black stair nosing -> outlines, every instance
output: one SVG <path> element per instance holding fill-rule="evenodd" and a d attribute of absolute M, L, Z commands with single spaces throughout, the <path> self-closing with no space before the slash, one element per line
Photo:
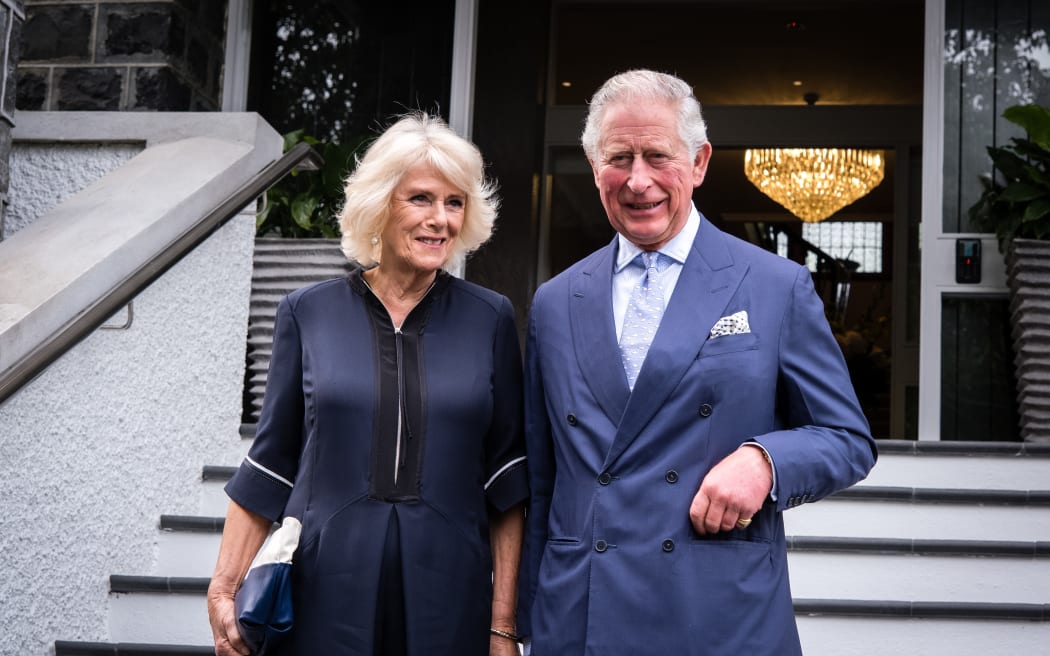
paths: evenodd
<path fill-rule="evenodd" d="M 70 641 L 56 640 L 54 644 L 54 656 L 98 656 L 102 655 L 121 656 L 196 656 L 209 655 L 214 656 L 215 652 L 213 646 L 202 646 L 167 644 L 131 643 L 110 643 Z"/>
<path fill-rule="evenodd" d="M 165 514 L 160 516 L 159 528 L 164 531 L 179 532 L 208 533 L 221 533 L 224 527 L 224 517 L 202 516 L 176 515 Z"/>
<path fill-rule="evenodd" d="M 871 501 L 899 501 L 915 503 L 949 503 L 1006 506 L 1039 506 L 1050 505 L 1050 490 L 1026 490 L 955 488 L 927 488 L 857 485 L 832 494 L 827 499 Z"/>
<path fill-rule="evenodd" d="M 880 454 L 900 454 L 922 456 L 953 455 L 982 457 L 987 456 L 1020 457 L 1025 456 L 1050 457 L 1050 443 L 1044 442 L 961 441 L 906 440 L 892 439 L 877 439 L 876 443 Z"/>
<path fill-rule="evenodd" d="M 810 599 L 795 598 L 793 602 L 796 614 L 815 615 L 839 615 L 918 618 L 1050 621 L 1050 604 L 926 601 Z M 110 581 L 111 592 L 135 593 L 200 594 L 206 593 L 210 579 L 206 577 L 164 577 L 112 575 Z"/>
<path fill-rule="evenodd" d="M 206 593 L 210 581 L 210 577 L 173 577 L 134 575 L 119 575 L 115 574 L 110 576 L 110 593 L 154 593 L 177 594 L 193 594 Z"/>
<path fill-rule="evenodd" d="M 239 467 L 233 466 L 205 465 L 202 472 L 202 481 L 217 481 L 221 482 L 230 480 Z"/>
<path fill-rule="evenodd" d="M 1042 541 L 955 540 L 883 538 L 867 538 L 828 536 L 786 536 L 787 549 L 792 552 L 822 552 L 861 553 L 885 555 L 954 556 L 1036 558 L 1050 558 L 1050 542 Z"/>
<path fill-rule="evenodd" d="M 810 599 L 794 598 L 793 603 L 795 615 L 821 616 L 825 615 L 920 619 L 997 620 L 1019 620 L 1039 622 L 1050 621 L 1050 604 L 974 602 L 921 601 Z"/>

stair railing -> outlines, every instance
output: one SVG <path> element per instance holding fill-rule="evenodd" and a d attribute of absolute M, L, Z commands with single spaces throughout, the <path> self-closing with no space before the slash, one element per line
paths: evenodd
<path fill-rule="evenodd" d="M 756 222 L 747 225 L 746 230 L 749 238 L 753 243 L 773 252 L 777 252 L 777 238 L 781 233 L 787 238 L 789 245 L 789 254 L 794 250 L 799 250 L 804 254 L 811 253 L 816 257 L 816 269 L 815 282 L 819 294 L 825 301 L 826 312 L 829 319 L 840 321 L 844 319 L 850 295 L 852 277 L 857 267 L 857 263 L 847 259 L 835 258 L 795 232 L 773 223 Z M 802 261 L 806 261 L 803 254 Z"/>
<path fill-rule="evenodd" d="M 111 289 L 43 340 L 32 350 L 0 374 L 0 405 L 23 386 L 37 376 L 66 352 L 98 328 L 123 307 L 251 203 L 293 170 L 318 170 L 323 163 L 323 158 L 306 143 L 299 143 L 256 175 L 250 181 L 204 216 L 168 245 L 157 257 L 145 262 Z"/>

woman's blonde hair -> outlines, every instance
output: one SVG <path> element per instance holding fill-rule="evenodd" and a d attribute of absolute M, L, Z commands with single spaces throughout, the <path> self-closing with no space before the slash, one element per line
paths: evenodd
<path fill-rule="evenodd" d="M 445 268 L 452 267 L 487 241 L 492 233 L 499 204 L 494 183 L 485 178 L 483 161 L 479 149 L 475 145 L 454 133 L 441 118 L 420 112 L 405 116 L 385 130 L 369 147 L 346 182 L 344 204 L 339 217 L 342 250 L 348 258 L 365 266 L 378 263 L 381 250 L 381 235 L 390 217 L 391 200 L 395 189 L 407 171 L 419 164 L 426 164 L 453 186 L 463 191 L 466 197 L 463 224 Z"/>

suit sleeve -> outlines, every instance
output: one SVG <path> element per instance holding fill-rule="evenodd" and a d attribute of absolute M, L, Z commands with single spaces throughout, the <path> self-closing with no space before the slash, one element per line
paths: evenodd
<path fill-rule="evenodd" d="M 230 498 L 244 508 L 274 521 L 281 517 L 291 492 L 298 469 L 303 430 L 304 402 L 301 334 L 290 302 L 287 297 L 279 303 L 276 314 L 272 352 L 263 404 L 255 438 L 248 455 L 225 488 Z"/>
<path fill-rule="evenodd" d="M 779 358 L 777 412 L 785 428 L 754 438 L 767 450 L 776 466 L 777 478 L 777 509 L 782 510 L 819 499 L 854 484 L 865 477 L 873 466 L 877 457 L 877 449 L 854 391 L 844 359 L 825 318 L 823 304 L 813 288 L 811 273 L 801 266 L 793 283 L 779 338 Z"/>
<path fill-rule="evenodd" d="M 520 577 L 517 627 L 520 636 L 531 636 L 531 610 L 537 585 L 540 564 L 547 540 L 547 529 L 555 476 L 555 463 L 550 425 L 543 388 L 539 340 L 537 327 L 540 302 L 536 301 L 531 312 L 526 343 L 525 390 L 525 419 L 526 449 L 529 459 L 529 482 L 531 495 L 526 517 L 526 529 Z"/>
<path fill-rule="evenodd" d="M 486 469 L 488 478 L 485 486 L 488 503 L 498 512 L 502 512 L 523 501 L 528 495 L 528 484 L 522 416 L 522 376 L 521 353 L 512 307 L 508 299 L 504 297 L 499 308 L 494 344 L 492 381 L 493 397 L 493 417 L 486 443 Z"/>

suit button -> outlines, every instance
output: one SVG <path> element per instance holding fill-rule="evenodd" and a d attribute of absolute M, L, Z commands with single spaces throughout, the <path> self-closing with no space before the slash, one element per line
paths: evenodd
<path fill-rule="evenodd" d="M 603 472 L 598 478 L 598 482 L 602 485 L 607 485 L 611 482 L 612 478 L 611 474 L 608 472 Z"/>
<path fill-rule="evenodd" d="M 567 420 L 570 426 L 575 426 L 578 424 L 578 420 L 576 416 L 575 415 L 571 413 L 567 415 Z"/>
<path fill-rule="evenodd" d="M 676 483 L 678 480 L 678 474 L 674 469 L 668 470 L 665 474 L 665 479 L 667 483 L 672 484 Z"/>
<path fill-rule="evenodd" d="M 701 405 L 699 411 L 699 415 L 702 417 L 709 417 L 712 413 L 712 405 L 706 404 Z"/>
<path fill-rule="evenodd" d="M 608 547 L 607 541 L 599 539 L 595 543 L 594 547 L 595 551 L 601 553 L 606 551 Z"/>
<path fill-rule="evenodd" d="M 665 552 L 670 552 L 674 550 L 675 546 L 674 540 L 669 539 L 665 539 L 662 544 L 662 550 Z"/>

